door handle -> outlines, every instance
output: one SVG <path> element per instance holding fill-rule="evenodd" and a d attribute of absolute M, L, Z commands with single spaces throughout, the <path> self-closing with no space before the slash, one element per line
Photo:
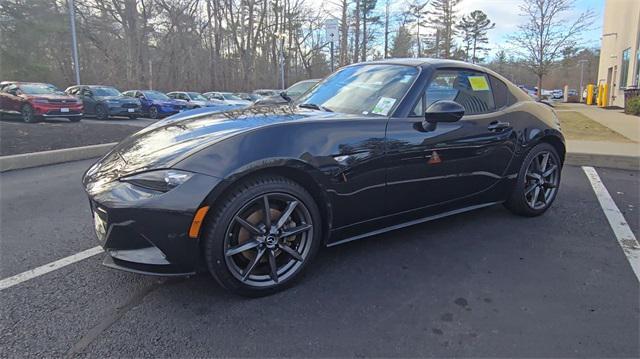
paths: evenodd
<path fill-rule="evenodd" d="M 511 128 L 510 124 L 509 122 L 493 121 L 488 126 L 488 130 L 491 131 L 496 132 L 501 131 L 505 129 Z"/>

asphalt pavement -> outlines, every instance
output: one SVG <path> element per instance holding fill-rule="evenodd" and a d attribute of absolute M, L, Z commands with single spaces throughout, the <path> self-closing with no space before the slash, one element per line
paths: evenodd
<path fill-rule="evenodd" d="M 639 285 L 583 171 L 577 167 L 565 167 L 558 199 L 545 215 L 535 218 L 516 217 L 499 205 L 322 250 L 304 279 L 287 291 L 262 299 L 246 299 L 226 293 L 208 275 L 171 279 L 142 276 L 101 267 L 102 255 L 97 255 L 0 291 L 0 357 L 199 357 L 210 356 L 419 357 L 432 356 L 515 357 L 634 357 L 640 356 Z M 88 203 L 80 185 L 80 177 L 92 160 L 0 173 L 0 280 L 96 246 Z M 640 201 L 638 172 L 596 169 L 637 238 Z"/>
<path fill-rule="evenodd" d="M 133 120 L 126 118 L 112 118 L 108 120 L 99 120 L 87 117 L 79 122 L 70 122 L 65 119 L 49 118 L 36 123 L 25 123 L 17 119 L 8 119 L 0 121 L 0 156 L 10 155 L 92 145 L 108 143 L 119 142 L 128 136 L 157 121 L 152 119 L 141 118 Z"/>

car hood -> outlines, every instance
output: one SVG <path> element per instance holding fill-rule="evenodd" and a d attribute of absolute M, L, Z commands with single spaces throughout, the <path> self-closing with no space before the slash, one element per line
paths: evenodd
<path fill-rule="evenodd" d="M 162 106 L 167 106 L 180 105 L 184 106 L 184 104 L 186 103 L 177 101 L 171 100 L 151 100 L 151 103 L 155 105 Z"/>
<path fill-rule="evenodd" d="M 129 97 L 125 96 L 96 96 L 96 99 L 101 100 L 116 100 L 120 102 L 122 102 L 129 103 L 127 102 L 137 103 L 138 101 Z"/>
<path fill-rule="evenodd" d="M 76 102 L 76 98 L 68 95 L 48 94 L 43 94 L 41 95 L 26 95 L 24 96 L 28 99 L 33 99 L 40 98 L 50 100 L 63 100 L 71 102 Z"/>
<path fill-rule="evenodd" d="M 83 180 L 89 191 L 90 186 L 103 184 L 117 179 L 126 175 L 153 169 L 168 168 L 192 154 L 217 142 L 243 132 L 266 126 L 287 122 L 314 119 L 321 119 L 337 117 L 351 117 L 351 115 L 340 114 L 306 109 L 300 109 L 286 106 L 256 106 L 238 110 L 214 113 L 197 114 L 192 116 L 164 119 L 126 138 L 87 171 Z"/>

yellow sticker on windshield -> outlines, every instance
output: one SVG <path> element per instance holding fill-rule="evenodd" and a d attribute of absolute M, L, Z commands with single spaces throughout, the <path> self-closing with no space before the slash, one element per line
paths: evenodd
<path fill-rule="evenodd" d="M 469 76 L 468 79 L 470 83 L 471 87 L 473 91 L 488 91 L 489 89 L 489 85 L 485 76 Z"/>

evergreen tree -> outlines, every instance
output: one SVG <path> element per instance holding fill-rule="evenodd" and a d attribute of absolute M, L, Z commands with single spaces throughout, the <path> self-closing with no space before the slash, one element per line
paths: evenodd
<path fill-rule="evenodd" d="M 439 41 L 438 51 L 440 52 L 439 57 L 447 59 L 451 58 L 455 48 L 454 38 L 457 32 L 457 30 L 455 26 L 457 18 L 457 11 L 456 7 L 461 0 L 432 0 L 430 14 L 432 15 L 429 20 L 435 28 L 439 30 Z"/>
<path fill-rule="evenodd" d="M 397 31 L 392 45 L 391 52 L 391 57 L 396 58 L 410 57 L 410 53 L 412 42 L 411 35 L 407 29 L 404 25 L 400 25 Z"/>
<path fill-rule="evenodd" d="M 495 27 L 495 23 L 492 23 L 485 13 L 480 10 L 475 10 L 467 16 L 463 16 L 456 26 L 457 28 L 462 34 L 466 55 L 465 60 L 473 63 L 482 62 L 485 58 L 480 57 L 480 53 L 486 53 L 489 49 L 489 48 L 482 46 L 488 43 L 487 32 Z"/>

